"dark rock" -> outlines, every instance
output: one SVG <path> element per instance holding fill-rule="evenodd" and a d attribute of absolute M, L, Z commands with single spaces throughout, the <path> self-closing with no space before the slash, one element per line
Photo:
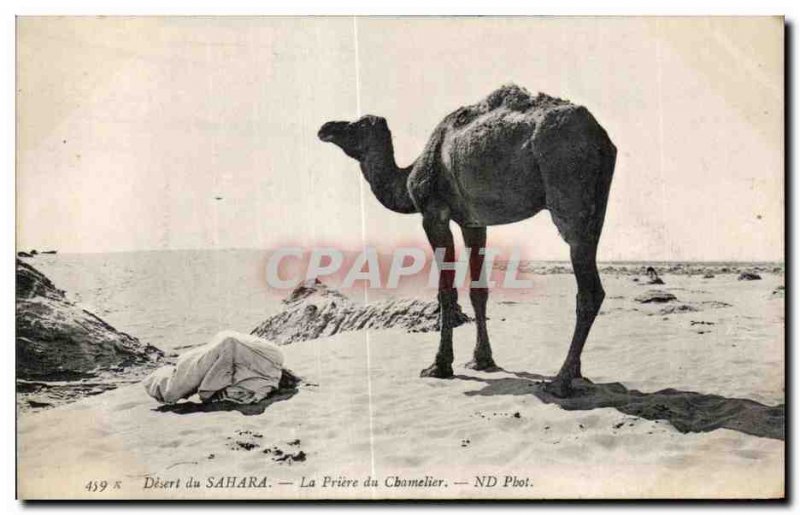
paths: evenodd
<path fill-rule="evenodd" d="M 52 407 L 52 404 L 48 402 L 33 400 L 35 399 L 28 399 L 28 404 L 33 408 L 41 408 Z"/>
<path fill-rule="evenodd" d="M 98 317 L 67 300 L 63 291 L 58 289 L 48 278 L 29 265 L 17 259 L 16 282 L 16 329 L 17 379 L 72 380 L 95 376 L 104 371 L 119 371 L 131 366 L 156 363 L 162 359 L 164 353 L 155 347 L 141 343 L 138 339 L 117 330 Z"/>
<path fill-rule="evenodd" d="M 306 453 L 301 450 L 294 454 L 290 453 L 285 453 L 281 450 L 277 450 L 272 453 L 276 456 L 272 461 L 282 462 L 286 462 L 290 463 L 295 462 L 301 462 L 306 461 L 307 457 Z"/>
<path fill-rule="evenodd" d="M 17 259 L 16 262 L 16 297 L 18 301 L 22 299 L 30 299 L 36 297 L 42 297 L 47 299 L 63 301 L 65 300 L 64 292 L 56 288 L 54 284 L 45 276 L 33 267 Z"/>
<path fill-rule="evenodd" d="M 756 280 L 761 280 L 761 276 L 754 272 L 742 272 L 738 277 L 739 282 L 740 281 L 745 280 L 749 281 Z"/>
<path fill-rule="evenodd" d="M 638 296 L 634 299 L 636 302 L 643 303 L 665 303 L 670 302 L 677 301 L 677 298 L 671 293 L 665 291 L 659 290 L 650 290 Z"/>
<path fill-rule="evenodd" d="M 344 295 L 316 280 L 301 284 L 283 301 L 285 307 L 283 311 L 267 319 L 254 329 L 251 334 L 282 344 L 324 337 L 347 331 L 375 329 L 402 328 L 409 332 L 424 332 L 439 330 L 439 302 L 414 299 L 390 299 L 363 306 L 356 305 Z M 455 327 L 472 320 L 457 307 Z"/>
<path fill-rule="evenodd" d="M 27 252 L 21 251 L 17 253 L 17 257 L 25 258 L 29 258 L 33 257 L 33 255 Z"/>
<path fill-rule="evenodd" d="M 678 314 L 685 313 L 701 311 L 699 309 L 693 306 L 686 304 L 680 304 L 678 305 L 672 305 L 662 308 L 659 312 L 659 314 L 663 315 Z"/>
<path fill-rule="evenodd" d="M 706 307 L 713 308 L 711 309 L 724 308 L 731 307 L 732 305 L 728 303 L 724 302 L 711 300 L 712 301 L 702 301 L 699 303 Z"/>

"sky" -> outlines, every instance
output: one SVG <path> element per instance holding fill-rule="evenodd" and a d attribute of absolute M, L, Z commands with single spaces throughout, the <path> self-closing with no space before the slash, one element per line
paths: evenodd
<path fill-rule="evenodd" d="M 606 129 L 619 151 L 599 254 L 601 260 L 783 260 L 784 251 L 783 21 L 779 18 L 437 18 L 102 17 L 20 17 L 17 22 L 17 247 L 79 252 L 332 245 L 350 249 L 372 244 L 385 252 L 402 245 L 426 246 L 420 216 L 389 213 L 375 200 L 353 160 L 315 135 L 325 121 L 354 119 L 367 112 L 387 118 L 400 167 L 413 162 L 437 123 L 457 107 L 477 102 L 501 84 L 514 83 L 586 106 Z M 489 246 L 520 247 L 529 259 L 568 259 L 568 251 L 545 210 L 530 220 L 489 229 Z"/>

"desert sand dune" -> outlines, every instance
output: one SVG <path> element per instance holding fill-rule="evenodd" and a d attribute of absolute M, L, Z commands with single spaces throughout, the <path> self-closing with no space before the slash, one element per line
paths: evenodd
<path fill-rule="evenodd" d="M 732 275 L 703 286 L 707 293 L 691 292 L 697 278 L 669 276 L 665 281 L 681 302 L 726 304 L 693 312 L 654 316 L 664 305 L 639 304 L 633 299 L 643 291 L 626 277 L 608 279 L 608 312 L 600 317 L 584 356 L 584 374 L 594 382 L 579 384 L 576 398 L 556 399 L 543 392 L 539 382 L 557 373 L 571 330 L 573 278 L 555 275 L 537 279 L 537 289 L 510 302 L 498 295 L 491 301 L 489 327 L 500 372 L 480 372 L 456 366 L 453 380 L 417 377 L 436 344 L 431 333 L 409 333 L 399 329 L 348 332 L 284 346 L 287 366 L 305 380 L 296 388 L 255 406 L 201 405 L 196 398 L 169 407 L 156 404 L 138 383 L 46 411 L 19 415 L 20 494 L 27 497 L 43 490 L 60 497 L 164 497 L 164 490 L 142 488 L 147 478 L 208 480 L 233 474 L 267 476 L 269 489 L 170 489 L 170 498 L 199 498 L 222 494 L 234 498 L 459 497 L 463 498 L 510 497 L 768 497 L 782 494 L 784 486 L 783 298 L 770 294 L 784 279 L 767 274 L 762 281 L 739 281 Z M 362 480 L 368 476 L 381 479 L 378 488 L 299 488 L 302 478 L 322 478 L 326 475 Z M 490 474 L 526 476 L 533 482 L 526 488 L 476 489 L 475 476 Z M 434 477 L 444 479 L 448 486 L 405 490 L 383 484 L 394 475 L 407 478 Z M 471 356 L 475 330 L 468 325 L 455 329 L 456 365 L 463 365 Z M 88 495 L 85 481 L 100 478 L 122 481 L 120 489 Z"/>

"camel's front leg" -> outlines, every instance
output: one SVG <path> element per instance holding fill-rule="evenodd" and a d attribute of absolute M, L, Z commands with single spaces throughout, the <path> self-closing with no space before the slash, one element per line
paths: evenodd
<path fill-rule="evenodd" d="M 437 258 L 437 264 L 440 272 L 439 277 L 439 291 L 438 296 L 441 326 L 440 333 L 440 341 L 434 364 L 421 371 L 421 377 L 449 378 L 453 376 L 452 363 L 454 358 L 452 336 L 454 321 L 455 307 L 457 303 L 457 291 L 454 287 L 454 280 L 455 272 L 452 265 L 455 259 L 453 235 L 449 227 L 449 212 L 443 208 L 439 210 L 432 210 L 423 214 L 423 225 L 427 236 Z M 437 253 L 437 249 L 444 249 L 443 255 L 441 250 Z M 441 266 L 446 263 L 452 266 Z M 438 261 L 441 257 L 442 262 Z"/>
<path fill-rule="evenodd" d="M 477 370 L 493 370 L 498 368 L 493 359 L 486 323 L 486 307 L 489 293 L 488 286 L 489 271 L 483 271 L 484 261 L 484 251 L 486 243 L 486 227 L 477 228 L 463 227 L 462 231 L 465 244 L 470 253 L 469 264 L 471 280 L 470 297 L 475 314 L 477 337 L 476 345 L 474 349 L 473 359 L 465 367 Z"/>

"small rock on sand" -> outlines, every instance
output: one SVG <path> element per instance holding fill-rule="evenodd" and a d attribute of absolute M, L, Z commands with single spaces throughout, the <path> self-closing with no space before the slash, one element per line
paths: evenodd
<path fill-rule="evenodd" d="M 743 272 L 738 276 L 738 280 L 741 281 L 745 280 L 749 281 L 756 280 L 761 280 L 761 276 L 754 272 Z"/>
<path fill-rule="evenodd" d="M 699 309 L 693 306 L 686 304 L 680 304 L 678 305 L 672 305 L 662 308 L 659 313 L 662 315 L 677 314 L 693 312 L 697 312 Z"/>
<path fill-rule="evenodd" d="M 677 301 L 676 296 L 671 293 L 665 291 L 659 290 L 650 290 L 638 296 L 634 299 L 636 302 L 643 303 L 666 303 L 670 302 Z"/>

